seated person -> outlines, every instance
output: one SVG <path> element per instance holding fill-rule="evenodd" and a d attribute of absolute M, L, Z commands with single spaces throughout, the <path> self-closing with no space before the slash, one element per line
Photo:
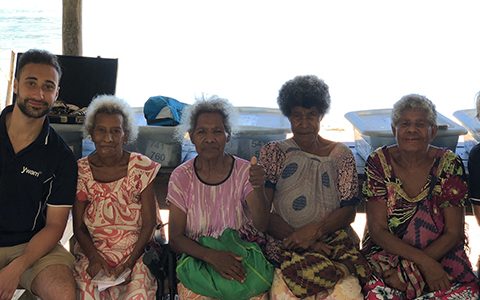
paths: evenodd
<path fill-rule="evenodd" d="M 366 208 L 368 231 L 363 241 L 362 250 L 372 266 L 375 275 L 365 287 L 366 299 L 384 299 L 382 295 L 388 295 L 389 299 L 452 299 L 479 299 L 479 287 L 465 250 L 464 206 L 467 199 L 467 183 L 461 159 L 450 150 L 434 147 L 431 143 L 437 132 L 436 120 L 437 116 L 434 104 L 424 96 L 412 94 L 403 97 L 393 106 L 391 121 L 392 128 L 397 144 L 380 148 L 370 155 L 365 167 L 366 181 L 362 190 L 367 201 Z"/>
<path fill-rule="evenodd" d="M 128 142 L 134 141 L 137 135 L 137 128 L 134 123 L 133 113 L 127 103 L 115 96 L 105 95 L 94 99 L 87 109 L 84 126 L 85 133 L 89 135 L 95 145 L 95 151 L 87 157 L 78 160 L 78 174 L 77 196 L 73 210 L 74 232 L 77 242 L 73 251 L 76 257 L 75 274 L 80 299 L 155 299 L 156 281 L 142 260 L 145 245 L 151 240 L 157 220 L 157 209 L 152 182 L 161 166 L 142 154 L 128 152 L 122 148 Z M 100 292 L 91 280 L 100 272 L 115 278 L 127 269 L 131 271 L 125 283 L 111 287 Z"/>
<path fill-rule="evenodd" d="M 259 163 L 265 167 L 267 181 L 266 188 L 267 198 L 274 203 L 268 232 L 276 239 L 284 242 L 279 249 L 271 250 L 277 257 L 268 256 L 277 261 L 277 268 L 272 286 L 270 299 L 325 299 L 363 299 L 358 278 L 365 282 L 370 273 L 368 264 L 358 249 L 359 238 L 350 226 L 355 218 L 356 206 L 359 202 L 358 193 L 358 179 L 355 160 L 351 151 L 346 145 L 326 139 L 319 134 L 320 124 L 330 105 L 330 97 L 327 84 L 315 76 L 298 76 L 282 85 L 277 100 L 281 111 L 290 121 L 293 137 L 286 140 L 271 142 L 261 149 Z M 343 285 L 349 288 L 339 288 Z"/>
<path fill-rule="evenodd" d="M 225 152 L 225 147 L 232 135 L 232 123 L 233 107 L 226 100 L 213 96 L 207 99 L 200 99 L 183 113 L 181 126 L 179 128 L 179 136 L 183 138 L 184 132 L 188 133 L 198 155 L 179 166 L 173 171 L 170 178 L 166 200 L 170 207 L 169 237 L 171 247 L 178 253 L 184 253 L 208 264 L 224 278 L 241 282 L 245 280 L 246 271 L 242 263 L 242 258 L 230 252 L 205 247 L 199 243 L 199 238 L 204 236 L 217 238 L 228 228 L 238 230 L 250 221 L 260 232 L 266 229 L 268 222 L 268 207 L 264 192 L 264 172 L 262 167 Z M 179 299 L 211 299 L 206 295 L 200 295 L 187 288 L 180 278 L 178 286 Z M 267 295 L 262 293 L 254 298 L 259 299 Z"/>
<path fill-rule="evenodd" d="M 476 144 L 471 150 L 469 154 L 468 163 L 469 193 L 472 206 L 474 214 L 476 218 L 478 224 L 480 225 L 480 144 Z M 480 119 L 480 91 L 476 96 L 476 115 L 477 119 Z M 477 272 L 479 272 L 480 266 L 480 256 L 477 265 Z"/>
<path fill-rule="evenodd" d="M 75 299 L 75 282 L 72 274 L 73 256 L 59 244 L 65 229 L 70 209 L 74 201 L 77 172 L 74 155 L 62 139 L 49 124 L 47 116 L 58 96 L 61 68 L 55 55 L 43 50 L 30 50 L 22 54 L 18 62 L 16 77 L 14 83 L 15 103 L 4 108 L 0 117 L 0 160 L 1 164 L 0 177 L 0 299 L 11 299 L 18 286 L 28 290 L 43 299 Z"/>

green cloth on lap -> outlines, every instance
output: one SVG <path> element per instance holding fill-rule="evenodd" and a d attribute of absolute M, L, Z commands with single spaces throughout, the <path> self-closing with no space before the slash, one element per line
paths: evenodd
<path fill-rule="evenodd" d="M 178 279 L 185 287 L 198 294 L 219 299 L 247 299 L 260 294 L 269 290 L 272 283 L 274 272 L 274 267 L 265 258 L 259 246 L 255 243 L 247 242 L 241 239 L 237 231 L 227 228 L 218 239 L 211 237 L 199 237 L 199 243 L 204 246 L 212 249 L 230 252 L 242 257 L 242 264 L 244 268 L 246 277 L 243 283 L 234 280 L 230 280 L 223 277 L 209 264 L 203 261 L 187 255 L 183 254 L 177 264 L 176 270 Z"/>

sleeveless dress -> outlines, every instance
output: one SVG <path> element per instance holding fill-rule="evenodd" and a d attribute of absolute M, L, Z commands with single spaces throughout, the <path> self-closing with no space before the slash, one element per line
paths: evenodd
<path fill-rule="evenodd" d="M 78 170 L 77 201 L 88 201 L 84 216 L 84 222 L 89 232 L 95 246 L 106 261 L 113 267 L 125 262 L 131 253 L 139 236 L 142 222 L 141 217 L 141 205 L 139 201 L 141 192 L 154 180 L 160 168 L 159 164 L 138 153 L 131 153 L 127 169 L 127 176 L 113 182 L 105 183 L 95 181 L 87 157 L 78 160 Z M 74 273 L 78 289 L 78 299 L 84 300 L 97 299 L 110 299 L 114 300 L 125 299 L 154 299 L 156 291 L 156 280 L 143 262 L 141 256 L 134 265 L 131 275 L 131 281 L 127 284 L 117 285 L 100 292 L 91 281 L 91 277 L 87 272 L 88 260 L 77 242 L 73 250 L 76 259 Z"/>

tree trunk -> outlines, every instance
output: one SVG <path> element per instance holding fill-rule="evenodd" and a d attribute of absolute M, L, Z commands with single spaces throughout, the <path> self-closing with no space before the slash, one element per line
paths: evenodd
<path fill-rule="evenodd" d="M 62 33 L 62 46 L 63 54 L 65 55 L 82 56 L 82 0 L 63 0 L 63 10 Z"/>

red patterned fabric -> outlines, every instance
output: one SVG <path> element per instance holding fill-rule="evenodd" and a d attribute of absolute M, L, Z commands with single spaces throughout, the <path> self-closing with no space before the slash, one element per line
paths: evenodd
<path fill-rule="evenodd" d="M 127 260 L 134 247 L 141 229 L 141 205 L 139 201 L 141 192 L 153 181 L 161 166 L 147 157 L 137 153 L 131 153 L 128 167 L 127 176 L 116 181 L 108 183 L 102 183 L 94 180 L 87 158 L 83 158 L 78 161 L 78 167 L 79 173 L 77 189 L 77 201 L 85 201 L 89 202 L 84 214 L 84 222 L 88 229 L 94 244 L 106 261 L 113 267 L 118 265 Z M 155 299 L 156 281 L 140 257 L 135 264 L 131 274 L 131 281 L 127 284 L 115 286 L 101 292 L 96 288 L 86 270 L 88 266 L 88 260 L 79 245 L 75 244 L 73 252 L 76 258 L 74 274 L 77 282 L 78 290 L 78 299 L 84 300 L 97 299 Z"/>

